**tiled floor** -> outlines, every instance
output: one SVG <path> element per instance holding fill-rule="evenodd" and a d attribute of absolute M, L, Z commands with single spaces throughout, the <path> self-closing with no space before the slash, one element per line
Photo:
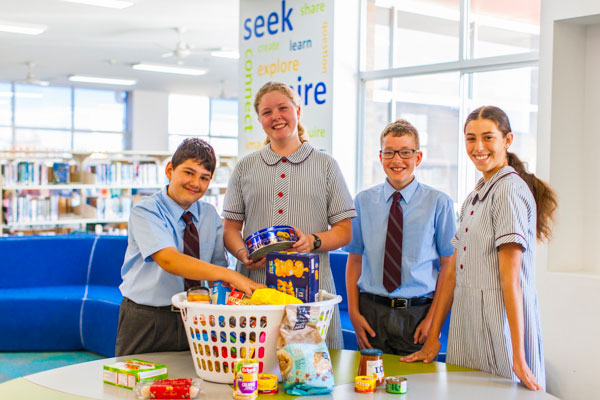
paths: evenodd
<path fill-rule="evenodd" d="M 19 377 L 51 369 L 78 363 L 96 360 L 105 357 L 89 352 L 0 352 L 0 383 L 6 381 Z"/>

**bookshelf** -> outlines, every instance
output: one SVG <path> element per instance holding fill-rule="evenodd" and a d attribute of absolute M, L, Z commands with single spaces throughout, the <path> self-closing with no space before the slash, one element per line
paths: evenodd
<path fill-rule="evenodd" d="M 2 207 L 1 235 L 8 235 L 82 232 L 93 230 L 99 233 L 107 230 L 112 233 L 123 233 L 133 204 L 143 196 L 154 193 L 167 183 L 164 173 L 164 167 L 172 154 L 165 152 L 140 152 L 136 151 L 104 152 L 16 151 L 0 151 L 0 203 Z"/>

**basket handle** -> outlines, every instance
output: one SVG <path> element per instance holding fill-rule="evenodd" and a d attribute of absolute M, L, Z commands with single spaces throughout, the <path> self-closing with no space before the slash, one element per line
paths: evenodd
<path fill-rule="evenodd" d="M 337 297 L 337 295 L 332 294 L 322 289 L 320 291 L 319 289 L 318 300 L 319 301 L 323 301 L 332 299 Z"/>
<path fill-rule="evenodd" d="M 172 296 L 171 303 L 172 301 L 173 306 L 174 306 L 181 309 L 183 306 L 182 302 L 183 303 L 185 292 L 181 293 L 178 293 Z M 187 299 L 187 298 L 188 297 L 184 298 Z"/>

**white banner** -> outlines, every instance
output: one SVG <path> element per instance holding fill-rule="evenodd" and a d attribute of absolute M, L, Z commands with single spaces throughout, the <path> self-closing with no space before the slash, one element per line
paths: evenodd
<path fill-rule="evenodd" d="M 313 146 L 331 154 L 332 138 L 332 89 L 333 0 L 314 2 L 287 0 L 240 0 L 240 47 L 239 134 L 239 155 L 243 156 L 262 147 L 266 136 L 258 121 L 254 106 L 255 94 L 262 85 L 269 81 L 279 81 L 287 84 L 300 95 L 302 108 L 301 121 Z"/>

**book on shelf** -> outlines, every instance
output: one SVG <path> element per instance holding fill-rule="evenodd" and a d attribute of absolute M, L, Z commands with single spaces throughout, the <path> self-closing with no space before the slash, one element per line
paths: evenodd
<path fill-rule="evenodd" d="M 54 184 L 65 184 L 70 182 L 70 166 L 68 163 L 60 162 L 53 163 L 52 174 Z"/>

